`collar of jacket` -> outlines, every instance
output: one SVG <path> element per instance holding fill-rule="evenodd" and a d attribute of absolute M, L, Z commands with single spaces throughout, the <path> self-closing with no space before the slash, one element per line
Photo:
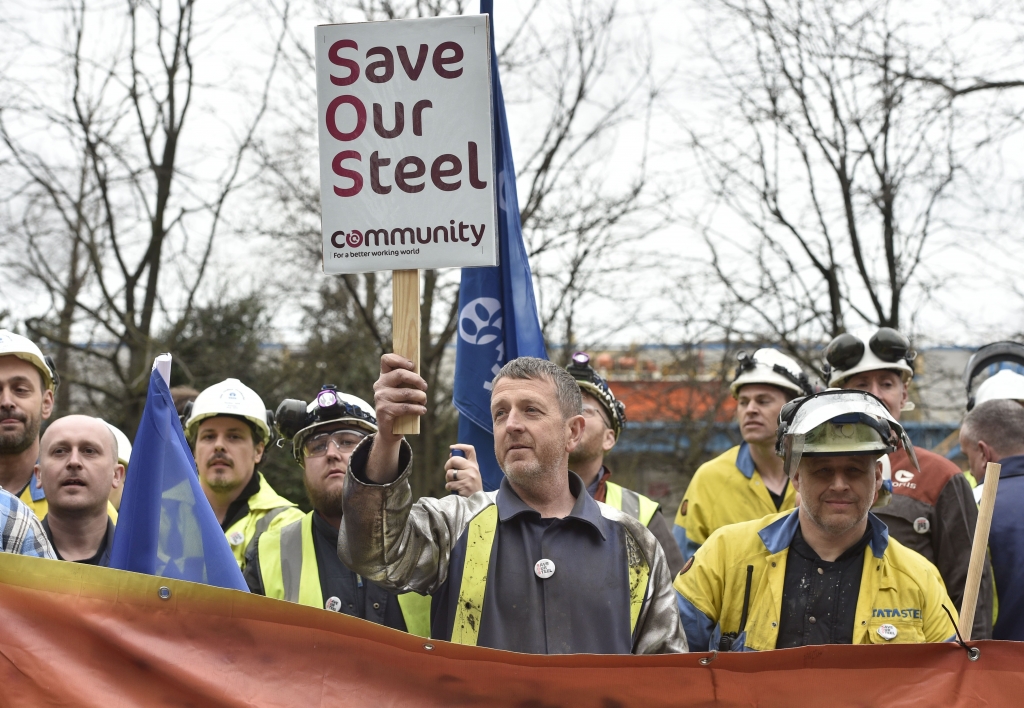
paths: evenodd
<path fill-rule="evenodd" d="M 752 478 L 756 468 L 750 452 L 749 446 L 745 441 L 739 447 L 736 460 L 735 465 L 748 480 Z"/>
<path fill-rule="evenodd" d="M 799 508 L 776 520 L 759 531 L 758 534 L 769 553 L 776 554 L 789 547 L 792 542 L 799 524 Z M 888 530 L 885 524 L 873 514 L 868 512 L 868 524 L 872 532 L 869 543 L 874 558 L 882 558 L 888 545 Z"/>
<path fill-rule="evenodd" d="M 1000 478 L 1019 476 L 1024 476 L 1024 455 L 1007 456 L 998 462 L 1001 466 L 1000 474 Z"/>
<path fill-rule="evenodd" d="M 281 496 L 273 490 L 260 471 L 254 473 L 258 475 L 259 483 L 258 490 L 248 500 L 248 504 L 250 511 L 262 511 L 269 510 L 281 507 L 297 507 L 297 505 Z"/>
<path fill-rule="evenodd" d="M 29 485 L 29 493 L 33 501 L 39 501 L 45 498 L 45 493 L 41 485 L 41 481 L 35 473 L 33 473 L 30 479 Z"/>
<path fill-rule="evenodd" d="M 592 526 L 601 536 L 602 540 L 607 540 L 603 528 L 603 518 L 599 507 L 586 491 L 581 478 L 572 471 L 568 471 L 570 491 L 576 499 L 574 506 L 568 517 L 580 520 Z M 525 503 L 516 493 L 509 482 L 507 477 L 503 477 L 497 494 L 496 501 L 500 522 L 505 522 L 520 514 L 527 512 L 540 515 L 537 511 Z"/>

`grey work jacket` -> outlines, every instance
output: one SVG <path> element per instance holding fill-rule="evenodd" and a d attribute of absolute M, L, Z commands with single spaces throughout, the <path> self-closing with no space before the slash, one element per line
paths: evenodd
<path fill-rule="evenodd" d="M 467 498 L 452 495 L 441 499 L 423 498 L 413 503 L 409 481 L 412 465 L 412 449 L 403 441 L 399 464 L 403 471 L 394 482 L 384 485 L 369 484 L 365 477 L 365 465 L 374 436 L 368 436 L 353 453 L 345 482 L 343 523 L 340 529 L 338 551 L 342 562 L 371 581 L 393 592 L 415 592 L 432 595 L 441 590 L 450 576 L 461 576 L 461 567 L 451 569 L 450 560 L 473 518 L 495 503 L 497 493 L 479 492 Z M 621 528 L 623 535 L 628 534 L 644 556 L 650 571 L 648 593 L 636 625 L 632 651 L 637 654 L 686 652 L 687 648 L 664 554 L 656 538 L 638 521 L 609 506 L 594 501 L 587 496 L 586 503 L 597 505 L 603 519 Z M 491 561 L 500 564 L 501 554 L 496 552 Z M 597 615 L 589 621 L 599 625 L 603 620 Z M 581 592 L 600 592 L 592 588 L 580 588 Z M 586 495 L 581 483 L 579 492 Z M 435 612 L 438 599 L 434 596 Z"/>

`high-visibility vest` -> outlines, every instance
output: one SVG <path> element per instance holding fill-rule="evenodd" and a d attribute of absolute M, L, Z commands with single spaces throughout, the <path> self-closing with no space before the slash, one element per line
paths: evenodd
<path fill-rule="evenodd" d="M 498 522 L 498 508 L 492 503 L 471 520 L 467 530 L 467 547 L 455 618 L 452 631 L 451 642 L 473 646 L 477 645 L 482 617 L 491 553 Z M 628 573 L 630 593 L 630 632 L 635 635 L 637 625 L 648 591 L 651 567 L 638 548 L 636 553 L 627 553 Z"/>
<path fill-rule="evenodd" d="M 265 595 L 269 597 L 323 609 L 325 602 L 321 587 L 313 537 L 313 511 L 297 521 L 261 534 L 257 541 L 260 572 L 262 577 Z M 397 596 L 408 633 L 425 637 L 430 637 L 430 596 L 422 596 L 416 593 L 406 593 Z"/>
<path fill-rule="evenodd" d="M 258 536 L 270 530 L 278 528 L 301 519 L 303 514 L 294 503 L 276 493 L 260 472 L 256 471 L 259 478 L 258 491 L 248 499 L 249 513 L 231 525 L 224 533 L 240 568 L 244 569 L 246 553 L 250 550 L 250 546 Z"/>
<path fill-rule="evenodd" d="M 606 489 L 605 503 L 640 521 L 644 526 L 648 525 L 659 508 L 659 504 L 645 496 L 609 481 L 605 481 Z"/>

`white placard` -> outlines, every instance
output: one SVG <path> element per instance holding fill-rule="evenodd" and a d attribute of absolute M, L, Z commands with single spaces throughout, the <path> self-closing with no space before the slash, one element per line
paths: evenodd
<path fill-rule="evenodd" d="M 486 14 L 465 16 L 319 26 L 315 29 L 322 216 L 323 262 L 325 273 L 351 273 L 372 271 L 497 265 L 489 26 Z"/>

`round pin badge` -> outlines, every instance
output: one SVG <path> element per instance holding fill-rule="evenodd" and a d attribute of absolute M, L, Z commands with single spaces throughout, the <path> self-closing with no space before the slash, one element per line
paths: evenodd
<path fill-rule="evenodd" d="M 889 642 L 896 637 L 898 633 L 898 631 L 894 625 L 890 624 L 882 624 L 877 630 L 878 635 Z"/>
<path fill-rule="evenodd" d="M 342 604 L 340 599 L 335 596 L 330 596 L 325 602 L 325 609 L 334 612 L 339 612 L 341 608 Z"/>
<path fill-rule="evenodd" d="M 535 565 L 535 573 L 539 578 L 544 579 L 550 578 L 555 572 L 555 564 L 550 559 L 540 559 Z"/>
<path fill-rule="evenodd" d="M 927 518 L 923 517 L 919 517 L 913 521 L 913 526 L 914 530 L 919 534 L 923 534 L 927 533 L 930 529 L 930 522 Z"/>
<path fill-rule="evenodd" d="M 230 545 L 240 545 L 244 540 L 244 534 L 240 531 L 234 531 L 228 536 L 228 540 Z"/>

